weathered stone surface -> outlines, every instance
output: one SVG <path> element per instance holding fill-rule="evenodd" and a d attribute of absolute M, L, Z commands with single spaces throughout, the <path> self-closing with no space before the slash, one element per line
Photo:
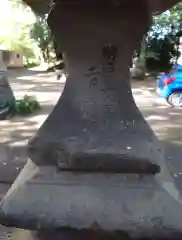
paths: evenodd
<path fill-rule="evenodd" d="M 8 81 L 6 74 L 7 73 L 7 69 L 3 61 L 2 56 L 2 52 L 0 52 L 0 120 L 3 120 L 7 118 L 12 112 L 12 105 L 14 98 L 13 93 L 9 84 Z"/>
<path fill-rule="evenodd" d="M 40 230 L 45 229 L 88 229 L 96 227 L 106 231 L 124 231 L 135 237 L 157 237 L 162 236 L 166 239 L 172 237 L 177 238 L 181 232 L 182 216 L 181 194 L 177 189 L 165 162 L 163 150 L 159 142 L 137 108 L 132 96 L 130 84 L 129 67 L 134 49 L 140 44 L 143 35 L 147 30 L 151 22 L 151 11 L 147 1 L 134 2 L 122 1 L 121 5 L 107 1 L 103 3 L 96 1 L 83 1 L 59 1 L 51 10 L 48 21 L 50 26 L 64 53 L 68 75 L 64 91 L 54 110 L 30 142 L 29 147 L 30 160 L 9 191 L 1 204 L 0 220 L 3 224 L 28 229 Z M 140 176 L 141 172 L 146 174 Z"/>
<path fill-rule="evenodd" d="M 181 203 L 181 198 L 177 196 L 169 176 L 166 174 L 161 182 L 159 177 L 154 177 L 146 176 L 140 177 L 136 175 L 114 174 L 97 174 L 91 173 L 75 174 L 71 172 L 67 173 L 56 173 L 54 167 L 43 167 L 39 168 L 31 162 L 29 162 L 16 181 L 2 203 L 3 213 L 0 214 L 0 221 L 7 226 L 15 226 L 21 228 L 39 230 L 44 230 L 59 229 L 60 233 L 68 229 L 68 234 L 73 229 L 81 230 L 86 229 L 93 229 L 95 225 L 97 231 L 115 232 L 120 230 L 128 233 L 131 237 L 135 238 L 140 237 L 152 239 L 163 237 L 163 239 L 181 239 L 181 227 L 182 221 L 181 216 L 182 212 Z M 75 239 L 73 236 L 67 239 Z"/>
<path fill-rule="evenodd" d="M 13 93 L 10 87 L 6 76 L 2 73 L 0 71 L 0 120 L 3 120 L 7 118 L 12 112 L 12 105 L 14 98 Z M 2 77 L 1 73 L 2 74 L 4 75 Z"/>
<path fill-rule="evenodd" d="M 160 171 L 158 164 L 158 156 L 161 155 L 158 142 L 137 108 L 132 96 L 129 80 L 129 64 L 134 50 L 139 43 L 150 22 L 150 17 L 147 13 L 145 4 L 141 5 L 140 10 L 142 12 L 137 12 L 126 5 L 124 13 L 122 8 L 110 4 L 106 5 L 105 10 L 98 4 L 88 3 L 70 3 L 67 2 L 56 5 L 49 17 L 49 23 L 66 56 L 68 77 L 64 91 L 56 107 L 40 129 L 35 137 L 31 140 L 29 148 L 31 160 L 40 165 L 48 164 L 58 166 L 61 170 L 71 169 L 82 170 L 86 169 L 103 170 L 109 170 L 132 173 L 155 173 Z M 131 36 L 130 26 L 134 27 L 132 39 Z M 57 20 L 60 24 L 58 29 L 56 24 Z M 97 11 L 90 12 L 97 7 Z M 86 21 L 86 25 L 81 24 Z M 122 31 L 122 37 L 119 35 Z"/>
<path fill-rule="evenodd" d="M 3 60 L 3 53 L 4 52 L 0 51 L 0 120 L 4 120 L 5 119 L 11 114 L 12 114 L 12 103 L 14 100 L 13 92 L 12 91 L 10 86 L 8 82 L 7 76 L 7 69 L 5 64 Z"/>
<path fill-rule="evenodd" d="M 44 13 L 48 13 L 53 3 L 53 2 L 70 1 L 68 0 L 23 0 L 24 2 L 30 6 L 33 10 L 42 14 Z M 153 13 L 157 13 L 162 12 L 170 8 L 180 0 L 146 0 L 150 8 L 150 11 Z M 136 1 L 134 0 L 115 0 L 116 4 L 130 2 L 131 6 L 133 4 L 136 4 Z M 108 2 L 115 2 L 111 0 L 106 0 L 108 1 L 104 1 L 104 3 L 101 1 L 100 1 L 104 8 L 105 3 Z M 141 1 L 137 1 L 137 6 L 138 5 L 144 0 L 139 0 Z M 94 0 L 91 1 L 94 2 Z"/>

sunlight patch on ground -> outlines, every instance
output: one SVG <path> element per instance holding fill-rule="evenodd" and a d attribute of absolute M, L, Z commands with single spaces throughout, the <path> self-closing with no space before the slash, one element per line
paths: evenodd
<path fill-rule="evenodd" d="M 47 119 L 48 115 L 49 114 L 39 114 L 41 115 L 34 116 L 29 118 L 29 121 L 36 123 L 37 128 L 38 127 L 43 124 L 43 122 Z"/>
<path fill-rule="evenodd" d="M 147 121 L 154 120 L 161 121 L 168 120 L 168 118 L 164 116 L 154 115 L 150 115 L 152 116 L 149 116 L 145 118 Z"/>
<path fill-rule="evenodd" d="M 12 147 L 18 147 L 27 146 L 28 142 L 28 139 L 26 139 L 24 140 L 16 141 L 9 143 L 9 146 Z"/>
<path fill-rule="evenodd" d="M 182 143 L 182 140 L 173 140 L 173 142 L 172 140 L 173 144 L 175 144 L 181 147 Z"/>
<path fill-rule="evenodd" d="M 32 76 L 20 76 L 22 77 L 17 77 L 17 79 L 22 80 L 31 80 L 32 82 Z"/>

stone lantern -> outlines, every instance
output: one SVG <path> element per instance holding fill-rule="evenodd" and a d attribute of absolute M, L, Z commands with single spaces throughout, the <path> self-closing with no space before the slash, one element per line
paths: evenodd
<path fill-rule="evenodd" d="M 79 0 L 57 0 L 50 7 L 48 22 L 54 35 L 59 43 L 65 59 L 68 76 L 64 90 L 56 106 L 53 111 L 29 143 L 29 160 L 1 203 L 0 223 L 9 226 L 37 231 L 41 239 L 101 239 L 99 234 L 110 236 L 117 233 L 119 237 L 125 234 L 134 238 L 147 238 L 164 237 L 164 239 L 174 239 L 181 236 L 182 227 L 182 203 L 181 196 L 167 167 L 162 146 L 137 108 L 132 95 L 130 83 L 129 69 L 133 52 L 138 46 L 151 23 L 152 13 L 166 10 L 178 1 L 156 0 L 143 0 L 137 1 L 119 0 L 93 1 Z M 47 9 L 43 1 L 27 1 L 33 9 L 43 11 Z M 53 237 L 57 229 L 58 238 Z"/>
<path fill-rule="evenodd" d="M 8 81 L 7 72 L 6 62 L 4 60 L 5 51 L 1 50 L 0 51 L 0 120 L 4 120 L 13 115 L 14 113 L 12 106 L 15 99 L 14 98 L 13 92 Z"/>

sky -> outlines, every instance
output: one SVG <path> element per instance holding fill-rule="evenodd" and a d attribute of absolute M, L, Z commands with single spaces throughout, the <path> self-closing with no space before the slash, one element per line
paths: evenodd
<path fill-rule="evenodd" d="M 0 0 L 1 1 L 0 14 L 0 31 L 6 30 L 7 26 L 8 23 L 9 25 L 9 22 L 14 21 L 18 23 L 23 23 L 23 22 L 28 24 L 29 23 L 33 23 L 35 20 L 34 14 L 31 12 L 30 8 L 26 9 L 16 9 L 12 7 L 8 0 Z"/>
<path fill-rule="evenodd" d="M 13 8 L 9 1 L 10 0 L 0 0 L 1 1 L 0 14 L 0 40 L 1 38 L 5 39 L 6 38 L 8 42 L 8 39 L 12 39 L 12 35 L 15 40 L 16 38 L 16 37 L 20 36 L 21 31 L 23 23 L 24 24 L 29 24 L 34 23 L 35 19 L 35 17 L 30 8 L 18 7 L 20 8 Z M 4 45 L 1 44 L 0 47 L 2 49 Z M 7 44 L 6 45 L 9 43 L 7 42 L 6 41 Z"/>

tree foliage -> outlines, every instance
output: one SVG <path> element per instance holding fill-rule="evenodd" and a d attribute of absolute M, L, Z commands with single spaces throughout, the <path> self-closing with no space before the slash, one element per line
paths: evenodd
<path fill-rule="evenodd" d="M 15 50 L 24 54 L 26 64 L 39 63 L 43 59 L 44 61 L 49 63 L 55 60 L 56 56 L 54 48 L 54 40 L 52 36 L 46 20 L 46 16 L 36 16 L 32 13 L 31 9 L 20 0 L 7 0 L 15 13 L 25 13 L 21 20 L 18 20 L 15 14 L 9 14 L 4 20 L 0 15 L 0 26 L 1 30 L 0 35 L 0 44 L 4 46 L 8 50 Z M 179 40 L 182 35 L 182 1 L 169 10 L 161 14 L 154 17 L 152 26 L 142 42 L 142 48 L 137 53 L 141 60 L 145 62 L 149 70 L 169 71 L 168 70 L 173 62 L 177 61 L 179 54 Z M 27 21 L 28 14 L 32 16 L 33 20 Z M 6 26 L 4 26 L 4 22 L 6 22 Z M 57 52 L 57 56 L 61 54 Z"/>
<path fill-rule="evenodd" d="M 30 37 L 30 29 L 32 24 L 34 20 L 34 16 L 30 8 L 25 5 L 21 0 L 7 0 L 9 1 L 5 1 L 6 5 L 6 14 L 0 16 L 1 17 L 0 22 L 0 29 L 1 27 L 0 35 L 0 44 L 2 49 L 17 51 L 23 54 L 24 58 L 24 61 L 25 65 L 35 63 L 33 64 L 40 62 L 40 52 L 35 43 Z M 6 24 L 3 23 L 6 22 Z"/>
<path fill-rule="evenodd" d="M 37 17 L 39 16 L 36 17 L 36 21 L 33 25 L 31 29 L 31 38 L 34 39 L 38 47 L 40 48 L 45 62 L 49 62 L 54 60 L 55 58 L 55 52 L 53 42 L 53 38 L 50 30 L 47 24 L 47 21 L 46 16 Z"/>
<path fill-rule="evenodd" d="M 33 13 L 31 9 L 20 0 L 5 0 L 9 5 L 8 12 L 2 16 L 0 15 L 0 29 L 1 27 L 0 36 L 0 44 L 4 49 L 17 51 L 23 54 L 24 58 L 25 65 L 29 65 L 28 66 L 40 64 L 42 62 L 48 63 L 54 61 L 55 55 L 53 45 L 53 41 L 51 33 L 46 22 L 46 16 L 37 16 Z M 7 22 L 5 27 L 4 22 Z"/>
<path fill-rule="evenodd" d="M 155 16 L 153 20 L 153 24 L 150 29 L 146 37 L 146 41 L 145 52 L 147 66 L 149 70 L 153 70 L 166 71 L 170 70 L 172 64 L 176 62 L 180 55 L 179 48 L 180 42 L 180 38 L 182 35 L 182 1 L 166 12 L 165 12 L 160 15 Z"/>

